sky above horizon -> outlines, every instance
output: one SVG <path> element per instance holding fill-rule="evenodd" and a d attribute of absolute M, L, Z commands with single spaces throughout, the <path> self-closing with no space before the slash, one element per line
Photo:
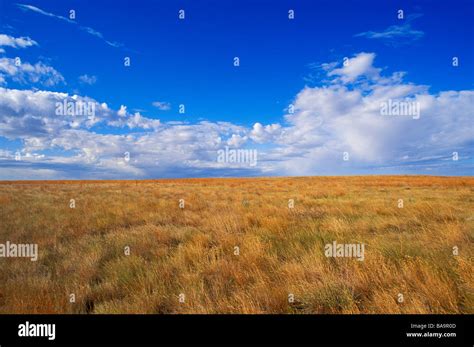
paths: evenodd
<path fill-rule="evenodd" d="M 344 175 L 379 174 L 472 175 L 474 171 L 474 2 L 469 0 L 439 1 L 312 1 L 308 0 L 168 1 L 13 1 L 0 0 L 0 179 L 125 179 L 185 177 Z"/>

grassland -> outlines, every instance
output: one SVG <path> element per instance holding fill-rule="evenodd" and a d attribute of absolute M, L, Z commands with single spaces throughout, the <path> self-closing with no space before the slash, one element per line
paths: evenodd
<path fill-rule="evenodd" d="M 38 243 L 39 259 L 35 262 L 22 258 L 0 258 L 0 313 L 474 313 L 474 178 L 451 178 L 415 176 L 367 176 L 363 177 L 335 177 L 169 180 L 149 181 L 0 182 L 0 242 Z M 362 262 L 352 258 L 327 258 L 324 253 L 324 245 L 333 243 L 365 243 L 365 258 Z M 288 199 L 294 199 L 294 208 L 288 208 Z M 453 255 L 453 247 L 458 247 L 459 255 Z M 179 206 L 179 199 L 184 199 L 184 209 Z M 403 208 L 398 207 L 399 199 L 403 199 Z M 75 208 L 71 208 L 71 199 L 75 199 Z"/>

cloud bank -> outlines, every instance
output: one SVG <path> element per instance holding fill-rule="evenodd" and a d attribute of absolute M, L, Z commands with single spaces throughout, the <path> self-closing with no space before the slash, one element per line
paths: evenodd
<path fill-rule="evenodd" d="M 345 63 L 329 62 L 323 66 L 328 82 L 320 87 L 305 87 L 297 94 L 279 123 L 263 124 L 257 121 L 250 127 L 224 122 L 201 122 L 190 124 L 179 122 L 162 122 L 155 118 L 146 117 L 138 112 L 130 113 L 125 105 L 113 110 L 102 100 L 48 91 L 0 88 L 0 136 L 10 141 L 22 143 L 18 151 L 0 150 L 0 179 L 44 178 L 142 178 L 196 176 L 283 175 L 301 175 L 396 172 L 400 168 L 418 173 L 443 173 L 443 168 L 454 164 L 450 156 L 457 151 L 461 160 L 470 160 L 474 143 L 474 90 L 449 90 L 431 94 L 428 86 L 405 82 L 403 71 L 387 75 L 382 68 L 376 67 L 376 54 L 362 51 L 349 59 Z M 217 152 L 227 146 L 231 148 L 258 150 L 258 166 L 217 162 Z M 404 114 L 383 115 L 380 108 L 389 101 L 419 104 L 420 113 L 418 119 Z M 94 113 L 83 112 L 82 104 L 93 107 Z M 22 160 L 14 160 L 19 153 Z M 73 112 L 65 112 L 69 107 Z"/>

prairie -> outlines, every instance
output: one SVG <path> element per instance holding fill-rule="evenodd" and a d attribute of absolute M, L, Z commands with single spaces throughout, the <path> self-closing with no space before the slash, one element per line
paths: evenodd
<path fill-rule="evenodd" d="M 296 314 L 321 313 L 474 313 L 474 177 L 390 176 L 355 176 L 347 177 L 234 178 L 124 181 L 0 181 L 0 242 L 38 244 L 38 261 L 17 257 L 0 257 L 0 313 L 273 313 Z M 325 246 L 334 242 L 341 244 L 364 244 L 364 260 L 348 257 L 326 257 Z"/>

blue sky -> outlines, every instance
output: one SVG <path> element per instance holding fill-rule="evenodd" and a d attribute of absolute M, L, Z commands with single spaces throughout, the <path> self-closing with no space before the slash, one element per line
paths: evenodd
<path fill-rule="evenodd" d="M 474 101 L 474 2 L 465 0 L 445 1 L 304 1 L 101 1 L 94 3 L 79 1 L 39 1 L 15 2 L 0 0 L 0 179 L 136 178 L 214 176 L 387 174 L 472 175 L 474 139 L 473 117 Z M 71 102 L 83 101 L 95 104 L 93 121 L 83 114 L 63 115 L 55 113 L 55 104 L 64 100 Z M 258 151 L 258 163 L 254 166 L 244 162 L 218 162 L 218 152 L 225 148 Z M 420 106 L 420 116 L 402 115 L 381 116 L 380 107 L 390 101 L 412 103 Z M 179 9 L 185 10 L 185 20 L 178 19 Z M 233 66 L 235 56 L 239 58 L 241 66 Z M 459 59 L 458 67 L 452 64 L 453 56 Z M 185 105 L 185 113 L 179 113 L 179 104 Z M 294 19 L 289 19 L 288 10 L 294 10 Z M 130 57 L 130 66 L 124 66 L 125 57 Z M 15 66 L 15 57 L 21 58 L 21 65 Z M 70 18 L 70 10 L 75 10 L 75 18 Z"/>

